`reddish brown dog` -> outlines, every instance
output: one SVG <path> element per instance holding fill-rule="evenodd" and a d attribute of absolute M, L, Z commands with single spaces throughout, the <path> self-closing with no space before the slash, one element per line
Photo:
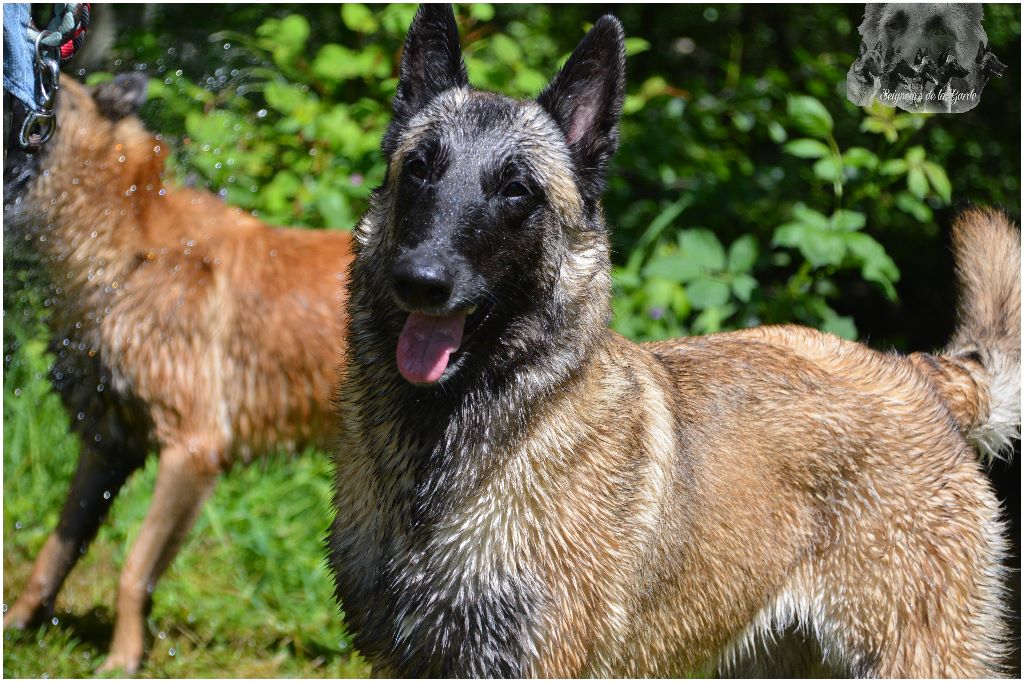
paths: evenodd
<path fill-rule="evenodd" d="M 92 91 L 71 81 L 60 90 L 58 131 L 43 150 L 32 178 L 5 196 L 5 222 L 41 256 L 51 277 L 56 308 L 52 320 L 55 382 L 72 416 L 81 441 L 81 457 L 57 529 L 48 539 L 19 598 L 5 615 L 4 627 L 23 627 L 49 614 L 64 579 L 95 534 L 118 489 L 153 449 L 159 451 L 159 470 L 152 503 L 120 578 L 114 638 L 103 669 L 137 670 L 144 654 L 144 612 L 154 585 L 172 561 L 222 471 L 270 450 L 322 446 L 330 439 L 329 392 L 336 380 L 343 333 L 343 274 L 349 262 L 349 233 L 272 228 L 206 192 L 168 187 L 161 179 L 166 145 L 146 130 L 131 111 L 144 99 L 145 82 L 129 76 Z"/>

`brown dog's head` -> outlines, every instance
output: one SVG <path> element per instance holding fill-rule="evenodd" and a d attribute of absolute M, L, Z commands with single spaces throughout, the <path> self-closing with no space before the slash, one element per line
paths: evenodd
<path fill-rule="evenodd" d="M 145 144 L 150 156 L 153 151 L 150 142 L 152 138 L 135 116 L 146 98 L 147 78 L 139 73 L 128 73 L 117 76 L 111 81 L 94 86 L 85 86 L 67 77 L 61 80 L 55 104 L 56 128 L 52 138 L 36 150 L 24 149 L 14 141 L 9 146 L 4 172 L 4 195 L 5 205 L 12 203 L 29 188 L 44 170 L 66 169 L 87 159 L 95 158 L 100 149 L 112 153 L 119 144 L 122 150 Z"/>
<path fill-rule="evenodd" d="M 934 3 L 912 4 L 890 4 L 867 4 L 863 23 L 858 28 L 868 50 L 879 47 L 884 54 L 891 48 L 912 64 L 918 54 L 929 55 L 934 59 L 944 54 L 954 54 L 959 64 L 969 68 L 977 54 L 980 42 L 987 45 L 988 39 L 982 25 L 983 9 L 981 4 L 948 4 Z"/>

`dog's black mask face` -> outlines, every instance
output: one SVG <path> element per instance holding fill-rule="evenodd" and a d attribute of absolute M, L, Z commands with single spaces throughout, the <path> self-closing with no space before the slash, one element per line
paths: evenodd
<path fill-rule="evenodd" d="M 388 181 L 393 196 L 387 263 L 392 303 L 408 315 L 398 333 L 396 355 L 399 372 L 413 384 L 432 384 L 458 373 L 475 346 L 485 352 L 537 321 L 536 313 L 551 303 L 573 231 L 605 228 L 594 224 L 608 161 L 617 145 L 617 125 L 625 79 L 622 27 L 611 17 L 602 18 L 577 48 L 566 65 L 536 101 L 516 101 L 496 94 L 471 91 L 463 64 L 454 16 L 449 6 L 423 5 L 415 17 L 405 45 L 393 119 L 381 145 L 389 161 Z"/>

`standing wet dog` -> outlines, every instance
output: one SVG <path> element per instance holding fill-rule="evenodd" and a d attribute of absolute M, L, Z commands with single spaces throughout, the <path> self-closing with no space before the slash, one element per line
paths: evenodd
<path fill-rule="evenodd" d="M 48 616 L 63 581 L 93 537 L 119 489 L 152 449 L 159 451 L 159 468 L 151 505 L 121 574 L 113 642 L 103 669 L 138 670 L 144 648 L 144 612 L 154 586 L 172 561 L 222 471 L 271 450 L 326 446 L 331 440 L 330 393 L 337 380 L 345 322 L 339 315 L 344 299 L 343 274 L 351 258 L 349 233 L 272 228 L 208 193 L 171 187 L 162 182 L 165 144 L 145 130 L 133 112 L 145 99 L 145 79 L 128 75 L 92 91 L 74 82 L 63 84 L 58 103 L 58 130 L 35 158 L 8 158 L 5 180 L 5 230 L 9 239 L 28 241 L 44 263 L 53 282 L 52 351 L 57 357 L 52 375 L 82 442 L 79 463 L 57 528 L 45 543 L 22 593 L 5 615 L 4 627 L 23 627 Z"/>
<path fill-rule="evenodd" d="M 609 237 L 600 202 L 607 162 L 615 149 L 624 78 L 623 31 L 615 18 L 600 18 L 537 101 L 518 101 L 469 88 L 451 9 L 424 4 L 413 21 L 404 50 L 393 120 L 382 141 L 389 171 L 356 232 L 348 305 L 348 345 L 330 555 L 340 603 L 358 648 L 382 676 L 677 676 L 692 672 L 984 677 L 996 673 L 1006 644 L 1001 581 L 1004 546 L 999 506 L 979 464 L 976 447 L 997 448 L 1019 430 L 1020 233 L 998 214 L 978 211 L 963 215 L 954 231 L 963 297 L 957 336 L 942 354 L 889 355 L 809 329 L 783 325 L 638 346 L 610 331 Z"/>

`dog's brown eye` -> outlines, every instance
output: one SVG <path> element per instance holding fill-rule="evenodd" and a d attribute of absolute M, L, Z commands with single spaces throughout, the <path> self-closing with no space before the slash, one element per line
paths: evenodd
<path fill-rule="evenodd" d="M 422 181 L 426 179 L 428 174 L 428 169 L 426 163 L 417 158 L 411 160 L 407 165 L 407 171 L 415 179 Z"/>
<path fill-rule="evenodd" d="M 511 199 L 522 198 L 527 196 L 531 193 L 526 185 L 516 180 L 505 185 L 502 190 L 501 193 L 503 197 Z"/>

